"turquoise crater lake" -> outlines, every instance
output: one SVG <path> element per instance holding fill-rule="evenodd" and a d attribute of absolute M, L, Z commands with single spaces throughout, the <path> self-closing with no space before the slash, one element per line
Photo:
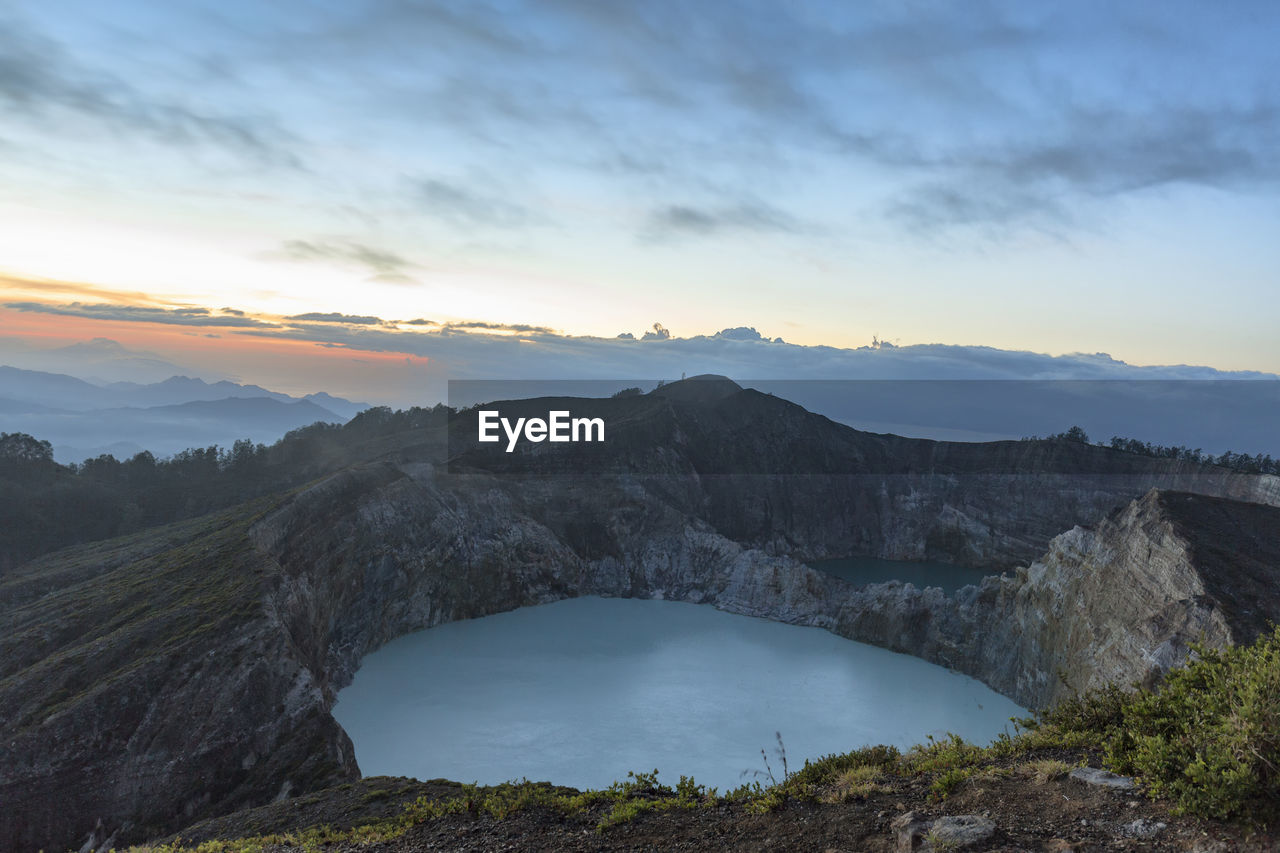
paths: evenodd
<path fill-rule="evenodd" d="M 843 639 L 828 632 L 726 613 L 707 606 L 662 601 L 585 597 L 450 624 L 400 637 L 365 658 L 351 685 L 340 692 L 332 713 L 352 738 L 363 774 L 439 778 L 486 784 L 521 778 L 579 787 L 604 787 L 632 771 L 660 770 L 660 778 L 672 784 L 683 774 L 723 791 L 752 780 L 765 768 L 759 750 L 767 749 L 774 774 L 781 777 L 774 732 L 781 732 L 793 771 L 808 759 L 880 742 L 905 747 L 950 731 L 977 742 L 987 742 L 1026 711 L 977 681 L 915 658 Z"/>

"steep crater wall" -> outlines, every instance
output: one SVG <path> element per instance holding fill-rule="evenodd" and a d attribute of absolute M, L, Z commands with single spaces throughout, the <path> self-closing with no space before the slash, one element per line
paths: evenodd
<path fill-rule="evenodd" d="M 450 621 L 581 595 L 662 598 L 710 604 L 728 611 L 829 629 L 843 636 L 906 652 L 976 677 L 1027 707 L 1050 706 L 1067 692 L 1114 681 L 1152 683 L 1202 637 L 1213 645 L 1252 639 L 1269 618 L 1280 616 L 1277 599 L 1280 535 L 1275 526 L 1280 509 L 1235 501 L 1153 490 L 1090 528 L 1076 527 L 1054 538 L 1038 561 L 952 594 L 895 583 L 858 587 L 807 567 L 791 556 L 734 542 L 712 526 L 648 495 L 639 481 L 596 482 L 584 502 L 610 509 L 611 522 L 588 545 L 571 548 L 546 518 L 532 518 L 501 482 L 484 476 L 452 477 L 442 492 L 435 472 L 427 468 L 383 474 L 389 480 L 362 493 L 351 515 L 319 521 L 319 506 L 333 505 L 327 494 L 306 495 L 256 525 L 252 535 L 285 569 L 276 597 L 296 636 L 312 631 L 307 646 L 333 688 L 346 686 L 364 654 L 402 634 Z M 1246 571 L 1230 551 L 1210 566 L 1199 554 L 1222 536 L 1196 522 L 1204 514 L 1247 518 L 1230 535 L 1254 535 L 1257 554 Z M 534 504 L 545 509 L 549 499 L 535 495 Z"/>

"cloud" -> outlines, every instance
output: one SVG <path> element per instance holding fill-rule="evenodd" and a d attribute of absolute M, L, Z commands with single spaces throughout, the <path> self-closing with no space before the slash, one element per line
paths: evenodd
<path fill-rule="evenodd" d="M 31 29 L 10 15 L 0 20 L 0 109 L 33 122 L 53 118 L 59 113 L 72 114 L 110 128 L 142 135 L 167 144 L 181 146 L 206 145 L 275 166 L 301 167 L 293 147 L 295 140 L 272 120 L 260 115 L 220 115 L 174 99 L 151 96 L 118 75 L 81 63 L 58 44 Z"/>
<path fill-rule="evenodd" d="M 311 312 L 286 317 L 287 320 L 296 321 L 322 323 L 336 323 L 363 326 L 388 325 L 387 321 L 375 316 L 361 315 L 350 315 L 338 313 L 325 313 Z"/>
<path fill-rule="evenodd" d="M 529 209 L 497 194 L 486 193 L 464 185 L 435 178 L 418 178 L 411 182 L 410 193 L 417 209 L 432 217 L 460 227 L 483 226 L 497 228 L 516 228 L 534 223 L 537 219 Z"/>
<path fill-rule="evenodd" d="M 72 296 L 84 299 L 111 300 L 116 304 L 148 304 L 154 301 L 149 295 L 138 291 L 119 291 L 84 282 L 71 282 L 52 279 L 38 279 L 0 275 L 0 285 L 11 293 L 38 294 L 57 294 L 63 297 Z"/>
<path fill-rule="evenodd" d="M 17 311 L 77 317 L 105 321 L 157 323 L 188 326 L 223 327 L 261 336 L 296 339 L 345 346 L 360 335 L 374 329 L 385 329 L 387 336 L 376 339 L 382 342 L 402 341 L 428 334 L 441 338 L 487 333 L 498 335 L 557 336 L 556 330 L 546 326 L 473 320 L 438 322 L 418 318 L 406 321 L 393 321 L 372 315 L 353 315 L 336 312 L 308 312 L 277 318 L 254 317 L 241 310 L 226 307 L 215 312 L 203 307 L 159 307 L 77 302 L 59 304 L 27 301 L 4 302 L 2 307 Z M 423 328 L 424 332 L 396 332 L 391 330 L 401 324 Z"/>
<path fill-rule="evenodd" d="M 406 271 L 417 269 L 418 265 L 391 251 L 375 248 L 352 240 L 342 239 L 323 239 L 319 240 L 288 240 L 281 245 L 281 253 L 286 259 L 303 262 L 336 262 L 345 266 L 353 266 L 371 272 L 374 280 L 391 283 L 417 283 Z"/>
<path fill-rule="evenodd" d="M 789 145 L 897 163 L 917 141 L 908 129 L 873 124 L 870 111 L 832 102 L 826 91 L 870 80 L 876 95 L 958 105 L 1003 103 L 971 67 L 985 50 L 1028 49 L 1044 36 L 1036 26 L 1011 23 L 1010 14 L 988 6 L 979 14 L 934 8 L 932 16 L 882 7 L 829 18 L 770 3 L 712 4 L 609 4 L 562 0 L 537 7 L 538 27 L 521 26 L 535 11 L 518 2 L 499 20 L 481 7 L 443 13 L 418 7 L 371 7 L 356 29 L 355 50 L 394 49 L 418 52 L 427 41 L 449 71 L 420 86 L 397 80 L 408 100 L 477 142 L 505 149 L 517 133 L 523 150 L 559 164 L 581 156 L 584 146 L 596 150 L 576 164 L 608 174 L 661 176 L 675 183 L 741 190 L 742 181 L 760 178 L 760 164 L 794 171 L 795 163 L 781 150 Z"/>
<path fill-rule="evenodd" d="M 59 304 L 32 302 L 7 302 L 4 307 L 18 311 L 77 317 L 107 321 L 144 322 L 191 326 L 207 326 L 237 328 L 271 328 L 272 324 L 238 314 L 215 314 L 208 309 L 199 307 L 163 308 L 103 303 L 89 304 L 78 302 Z"/>
<path fill-rule="evenodd" d="M 197 16 L 177 10 L 136 56 L 101 49 L 112 37 L 59 42 L 0 19 L 0 104 L 7 139 L 31 124 L 49 139 L 49 169 L 71 187 L 100 163 L 103 184 L 154 178 L 148 192 L 165 193 L 188 177 L 117 158 L 119 137 L 225 150 L 250 160 L 287 163 L 305 155 L 315 173 L 252 186 L 270 196 L 254 215 L 289 223 L 284 257 L 351 268 L 380 282 L 411 284 L 420 274 L 414 245 L 374 236 L 379 222 L 402 235 L 430 220 L 433 256 L 479 263 L 495 235 L 563 270 L 568 263 L 597 278 L 610 264 L 575 252 L 574 238 L 680 246 L 739 244 L 747 254 L 833 234 L 813 255 L 838 271 L 855 257 L 844 250 L 886 218 L 899 235 L 974 228 L 989 234 L 1087 227 L 1126 194 L 1185 184 L 1271 193 L 1280 174 L 1277 91 L 1252 60 L 1233 66 L 1192 17 L 1115 12 L 1088 3 L 1058 11 L 992 2 L 966 8 L 944 4 L 778 4 L 749 0 L 728 4 L 596 3 L 585 0 L 492 4 L 372 3 L 304 10 L 287 0 L 276 15 L 227 13 L 204 33 L 185 31 Z M 256 85 L 230 86 L 226 75 L 192 87 L 180 74 L 201 52 L 225 51 L 224 63 Z M 182 210 L 248 203 L 197 197 L 206 185 L 177 201 Z M 346 209 L 367 213 L 370 231 L 352 231 Z M 533 230 L 553 216 L 565 228 Z M 1255 10 L 1264 31 L 1273 13 Z"/>
<path fill-rule="evenodd" d="M 1250 379 L 1279 377 L 1252 371 L 1223 371 L 1191 365 L 1133 366 L 1103 353 L 1053 355 L 980 346 L 929 344 L 886 346 L 878 343 L 852 348 L 792 344 L 768 337 L 749 327 L 728 328 L 712 334 L 678 338 L 659 323 L 641 337 L 568 336 L 541 327 L 473 321 L 447 324 L 438 329 L 410 332 L 387 327 L 321 323 L 266 329 L 245 329 L 236 334 L 309 341 L 327 346 L 425 357 L 446 369 L 450 378 L 519 378 L 572 379 L 663 378 L 714 373 L 749 379 L 1036 379 Z"/>
<path fill-rule="evenodd" d="M 513 324 L 482 321 L 452 321 L 440 325 L 446 330 L 471 330 L 502 331 L 520 333 L 543 334 L 554 334 L 555 330 L 548 327 L 523 324 Z"/>
<path fill-rule="evenodd" d="M 798 222 L 787 213 L 769 205 L 753 202 L 721 207 L 698 207 L 687 205 L 669 205 L 652 210 L 641 233 L 642 238 L 659 240 L 669 238 L 693 236 L 698 237 L 718 235 L 726 232 L 795 233 L 802 230 Z"/>
<path fill-rule="evenodd" d="M 1071 217 L 1058 195 L 1031 187 L 973 180 L 957 177 L 953 182 L 939 181 L 921 184 L 899 194 L 887 204 L 886 215 L 919 233 L 930 233 L 955 226 L 970 226 L 1025 225 L 1032 221 L 1045 225 L 1054 226 L 1067 223 Z"/>
<path fill-rule="evenodd" d="M 1226 26 L 1205 10 L 1164 16 L 1095 4 L 1029 9 L 1023 4 L 781 4 L 752 0 L 723 4 L 551 2 L 491 4 L 375 3 L 305 9 L 286 0 L 279 15 L 171 15 L 162 23 L 139 56 L 156 74 L 138 74 L 136 63 L 89 59 L 14 22 L 0 21 L 0 109 L 54 126 L 61 113 L 174 143 L 211 145 L 268 161 L 327 156 L 347 207 L 399 211 L 407 196 L 415 211 L 462 230 L 517 229 L 546 222 L 545 205 L 530 200 L 524 184 L 552 172 L 583 205 L 559 205 L 560 216 L 639 203 L 649 208 L 643 236 L 661 238 L 817 231 L 786 213 L 783 192 L 810 193 L 840 181 L 858 215 L 889 217 L 910 229 L 1079 222 L 1098 203 L 1145 188 L 1187 183 L 1244 190 L 1276 179 L 1277 96 L 1267 72 L 1269 55 L 1231 62 L 1249 33 L 1274 29 L 1271 10 L 1252 8 L 1255 24 Z M 220 76 L 197 88 L 204 100 L 173 94 L 198 62 Z M 240 86 L 233 100 L 219 101 L 225 67 L 267 85 Z M 382 260 L 353 258 L 350 246 L 333 246 L 330 259 L 374 269 Z M 407 177 L 390 187 L 368 175 L 371 162 Z M 778 207 L 734 201 L 751 192 L 767 193 Z M 410 274 L 404 267 L 372 273 L 392 282 Z M 185 51 L 216 50 L 226 56 L 186 56 Z"/>
<path fill-rule="evenodd" d="M 1280 145 L 1280 109 L 1271 107 L 1223 108 L 1173 107 L 1147 113 L 1111 108 L 1078 108 L 1067 113 L 1055 128 L 1043 129 L 1031 138 L 1010 138 L 992 147 L 947 149 L 918 161 L 917 166 L 933 176 L 896 194 L 887 207 L 890 216 L 916 229 L 1027 222 L 1064 224 L 1073 221 L 1080 203 L 1169 185 L 1197 185 L 1225 189 L 1254 190 L 1280 182 L 1280 164 L 1268 153 Z"/>
<path fill-rule="evenodd" d="M 713 337 L 727 340 L 748 341 L 758 341 L 767 340 L 753 327 L 736 327 L 734 328 L 728 328 L 716 333 Z"/>
<path fill-rule="evenodd" d="M 1270 153 L 1280 145 L 1280 103 L 1257 52 L 1267 48 L 1237 32 L 1209 43 L 1206 33 L 1226 34 L 1220 20 L 1150 16 L 1089 6 L 1027 14 L 1015 4 L 986 3 L 977 8 L 896 6 L 860 7 L 855 15 L 751 3 L 735 7 L 649 5 L 601 10 L 582 0 L 559 0 L 552 15 L 579 34 L 576 51 L 610 58 L 597 69 L 612 91 L 626 92 L 628 111 L 644 112 L 664 133 L 617 138 L 609 130 L 633 126 L 605 120 L 609 106 L 586 100 L 600 115 L 583 129 L 600 142 L 599 170 L 651 180 L 656 176 L 731 192 L 774 174 L 804 174 L 808 154 L 846 156 L 873 167 L 886 196 L 874 206 L 915 231 L 970 225 L 1062 227 L 1081 224 L 1114 197 L 1157 187 L 1187 184 L 1248 192 L 1280 181 L 1280 165 Z M 679 204 L 656 208 L 649 217 L 648 234 L 695 236 L 739 231 L 798 230 L 795 222 L 771 212 Z M 1203 48 L 1190 60 L 1188 44 Z"/>
<path fill-rule="evenodd" d="M 714 373 L 750 380 L 838 379 L 843 380 L 963 380 L 1280 379 L 1274 375 L 1252 371 L 1224 371 L 1189 365 L 1133 366 L 1103 353 L 1076 353 L 1059 356 L 978 346 L 927 344 L 887 346 L 878 342 L 851 348 L 790 344 L 750 326 L 729 327 L 710 334 L 678 338 L 658 322 L 638 340 L 630 334 L 612 338 L 566 335 L 540 325 L 480 321 L 410 324 L 375 317 L 322 312 L 294 315 L 277 324 L 228 312 L 215 313 L 201 308 L 161 308 L 77 303 L 55 306 L 38 303 L 7 303 L 7 308 L 114 321 L 166 323 L 187 326 L 226 327 L 224 338 L 233 350 L 236 336 L 301 341 L 332 349 L 423 358 L 450 378 L 609 379 L 652 379 Z"/>

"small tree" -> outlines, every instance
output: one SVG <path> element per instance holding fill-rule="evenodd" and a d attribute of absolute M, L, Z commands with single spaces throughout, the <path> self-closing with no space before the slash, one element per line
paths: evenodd
<path fill-rule="evenodd" d="M 1089 438 L 1086 432 L 1078 425 L 1074 425 L 1065 432 L 1061 434 L 1061 438 L 1070 441 L 1087 444 L 1089 443 Z"/>
<path fill-rule="evenodd" d="M 53 453 L 51 445 L 47 440 L 39 440 L 26 433 L 0 433 L 0 460 L 13 463 L 42 463 L 53 462 Z"/>

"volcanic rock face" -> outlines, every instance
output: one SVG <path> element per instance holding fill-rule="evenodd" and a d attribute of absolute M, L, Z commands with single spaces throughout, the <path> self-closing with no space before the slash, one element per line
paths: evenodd
<path fill-rule="evenodd" d="M 1280 618 L 1280 509 L 1202 496 L 1154 491 L 1111 515 L 1093 529 L 1077 527 L 1053 539 L 1045 556 L 1007 576 L 986 578 L 980 586 L 965 587 L 948 600 L 938 590 L 888 584 L 860 589 L 842 612 L 836 630 L 843 635 L 908 652 L 972 675 L 1029 708 L 1046 707 L 1069 693 L 1110 683 L 1151 685 L 1186 656 L 1190 644 L 1201 640 L 1215 646 L 1252 641 L 1269 619 Z M 1210 519 L 1225 518 L 1245 522 L 1257 548 L 1214 563 L 1202 556 L 1222 531 Z M 1245 589 L 1256 591 L 1247 616 L 1232 605 Z"/>
<path fill-rule="evenodd" d="M 1042 554 L 1049 539 L 1075 524 L 1090 524 L 1154 487 L 1280 505 L 1280 478 L 1243 475 L 1178 460 L 1156 459 L 1068 441 L 937 442 L 858 432 L 782 400 L 720 379 L 676 383 L 644 396 L 615 400 L 535 400 L 499 405 L 514 416 L 545 415 L 549 409 L 572 409 L 575 415 L 602 417 L 610 426 L 606 445 L 526 445 L 510 455 L 498 445 L 476 443 L 476 412 L 462 413 L 450 428 L 450 472 L 482 472 L 519 485 L 518 494 L 550 498 L 551 505 L 522 504 L 530 515 L 546 519 L 558 535 L 574 532 L 552 514 L 563 492 L 535 488 L 539 482 L 590 490 L 613 477 L 643 484 L 647 495 L 709 524 L 720 534 L 739 543 L 803 559 L 856 554 L 896 559 L 926 559 L 998 569 L 1024 565 Z M 599 529 L 587 515 L 574 521 L 581 528 Z"/>
<path fill-rule="evenodd" d="M 716 383 L 713 394 L 681 383 L 658 395 L 574 404 L 575 414 L 602 414 L 611 425 L 609 448 L 539 445 L 524 455 L 451 441 L 451 459 L 405 451 L 345 470 L 301 492 L 111 543 L 69 550 L 20 567 L 0 584 L 0 848 L 22 850 L 141 839 L 204 817 L 358 776 L 350 742 L 329 714 L 337 690 L 348 683 L 364 655 L 400 634 L 451 621 L 579 595 L 654 597 L 706 603 L 731 611 L 820 627 L 957 668 L 1034 708 L 1051 702 L 1065 691 L 1111 680 L 1148 682 L 1182 658 L 1190 641 L 1230 642 L 1249 638 L 1280 611 L 1276 604 L 1277 524 L 1280 482 L 1061 442 L 937 443 L 858 433 L 769 396 Z M 1017 571 L 948 596 L 895 583 L 858 588 L 804 566 L 799 559 L 842 554 L 941 558 Z M 1247 503 L 1147 490 L 1174 487 L 1256 501 Z M 465 413 L 455 420 L 460 437 L 476 434 Z"/>

